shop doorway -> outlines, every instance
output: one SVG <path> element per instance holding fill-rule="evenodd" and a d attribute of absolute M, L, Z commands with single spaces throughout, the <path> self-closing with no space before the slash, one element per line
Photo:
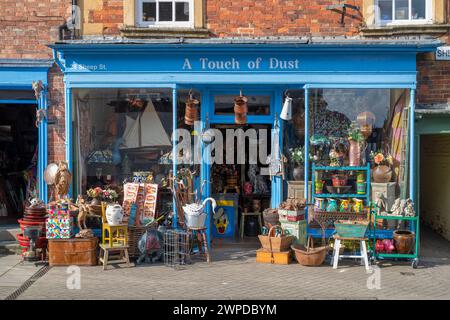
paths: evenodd
<path fill-rule="evenodd" d="M 36 110 L 37 106 L 32 104 L 0 104 L 0 224 L 15 223 L 18 217 L 22 214 L 24 201 L 30 197 L 36 196 L 36 172 L 38 157 L 37 153 L 38 139 L 38 130 L 36 126 Z"/>
<path fill-rule="evenodd" d="M 446 239 L 450 241 L 450 202 L 449 198 L 450 190 L 450 134 L 427 134 L 420 137 L 420 191 L 419 195 L 420 199 L 420 214 L 423 225 L 431 229 Z"/>
<path fill-rule="evenodd" d="M 258 238 L 263 222 L 263 210 L 271 207 L 273 189 L 272 182 L 268 173 L 267 157 L 271 152 L 273 120 L 273 95 L 263 92 L 247 93 L 248 105 L 247 122 L 242 125 L 235 124 L 235 116 L 233 106 L 236 94 L 217 94 L 213 95 L 212 103 L 209 109 L 210 119 L 209 127 L 222 137 L 223 144 L 219 151 L 216 147 L 210 152 L 213 159 L 209 165 L 210 194 L 217 202 L 218 207 L 212 216 L 209 230 L 210 238 L 213 246 L 220 246 L 233 244 L 258 247 Z"/>

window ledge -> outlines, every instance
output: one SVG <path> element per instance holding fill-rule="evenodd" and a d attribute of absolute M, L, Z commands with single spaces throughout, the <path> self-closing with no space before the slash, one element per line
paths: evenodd
<path fill-rule="evenodd" d="M 415 24 L 409 25 L 397 25 L 381 26 L 365 27 L 360 29 L 361 35 L 368 37 L 375 36 L 373 37 L 386 36 L 396 36 L 419 35 L 425 35 L 440 36 L 448 32 L 450 25 L 448 24 L 423 24 L 419 25 Z"/>
<path fill-rule="evenodd" d="M 206 38 L 210 36 L 209 30 L 202 28 L 187 28 L 165 27 L 133 27 L 125 26 L 120 29 L 121 36 L 128 38 L 149 38 L 172 37 L 199 38 Z"/>

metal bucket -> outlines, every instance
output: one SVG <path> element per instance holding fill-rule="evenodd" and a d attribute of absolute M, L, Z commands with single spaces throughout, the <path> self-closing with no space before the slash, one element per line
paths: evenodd
<path fill-rule="evenodd" d="M 191 213 L 185 212 L 185 222 L 187 227 L 190 228 L 205 228 L 205 224 L 207 215 L 206 213 L 202 212 Z"/>

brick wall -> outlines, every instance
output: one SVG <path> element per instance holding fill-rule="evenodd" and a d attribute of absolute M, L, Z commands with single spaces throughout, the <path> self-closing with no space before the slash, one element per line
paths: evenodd
<path fill-rule="evenodd" d="M 84 9 L 83 26 L 85 34 L 90 35 L 94 34 L 113 35 L 118 35 L 120 26 L 124 23 L 124 0 L 84 0 L 83 5 Z"/>
<path fill-rule="evenodd" d="M 328 35 L 356 35 L 362 22 L 361 14 L 353 10 L 347 10 L 348 14 L 354 15 L 354 17 L 345 16 L 345 26 L 340 25 L 341 14 L 326 9 L 326 5 L 338 3 L 331 0 L 319 0 L 315 1 L 305 0 L 262 0 L 258 1 L 246 0 L 237 1 L 227 0 L 206 0 L 207 27 L 215 36 L 221 37 L 232 36 L 304 36 L 311 35 L 315 36 Z M 346 2 L 358 6 L 363 5 L 361 0 L 351 0 Z"/>
<path fill-rule="evenodd" d="M 71 0 L 0 0 L 0 58 L 5 59 L 48 59 L 52 58 L 52 54 L 51 49 L 46 46 L 58 40 L 58 28 L 67 18 L 71 16 Z M 61 160 L 65 157 L 64 148 L 64 90 L 63 77 L 59 69 L 55 65 L 50 71 L 48 80 L 49 86 L 49 116 L 50 120 L 56 119 L 56 124 L 49 126 L 49 161 Z"/>
<path fill-rule="evenodd" d="M 418 79 L 417 98 L 417 102 L 420 104 L 437 104 L 446 103 L 450 104 L 450 61 L 436 61 L 434 52 L 427 54 L 419 54 L 417 60 Z M 446 34 L 439 39 L 450 46 L 450 35 Z M 450 22 L 450 1 L 447 1 L 447 22 Z"/>

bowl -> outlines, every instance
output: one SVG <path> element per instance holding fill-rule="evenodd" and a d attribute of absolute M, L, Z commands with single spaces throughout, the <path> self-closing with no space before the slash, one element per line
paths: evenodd
<path fill-rule="evenodd" d="M 326 186 L 327 189 L 329 193 L 336 194 L 344 194 L 348 192 L 352 187 L 353 186 L 337 186 L 339 187 L 331 186 Z"/>

